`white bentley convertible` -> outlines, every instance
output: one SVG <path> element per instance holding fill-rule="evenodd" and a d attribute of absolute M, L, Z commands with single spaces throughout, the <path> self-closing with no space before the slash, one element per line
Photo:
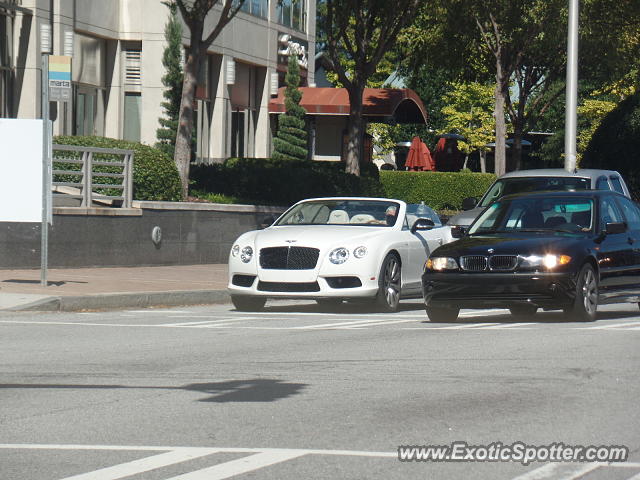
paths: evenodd
<path fill-rule="evenodd" d="M 392 199 L 346 197 L 342 198 L 320 198 L 305 200 L 295 204 L 266 229 L 247 232 L 238 238 L 231 249 L 229 260 L 229 291 L 234 305 L 238 310 L 253 311 L 261 309 L 268 298 L 314 299 L 321 304 L 337 304 L 347 299 L 374 301 L 382 311 L 396 311 L 401 298 L 420 298 L 423 267 L 431 250 L 452 240 L 450 227 L 443 227 L 437 214 L 428 206 L 411 204 Z"/>

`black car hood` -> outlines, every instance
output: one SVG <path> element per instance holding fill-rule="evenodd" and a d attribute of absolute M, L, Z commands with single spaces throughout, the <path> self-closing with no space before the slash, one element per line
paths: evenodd
<path fill-rule="evenodd" d="M 436 256 L 458 257 L 462 255 L 488 255 L 486 254 L 525 255 L 566 251 L 585 241 L 585 235 L 560 233 L 528 233 L 474 235 L 465 237 L 437 248 L 431 255 Z M 493 252 L 487 251 L 493 248 Z"/>

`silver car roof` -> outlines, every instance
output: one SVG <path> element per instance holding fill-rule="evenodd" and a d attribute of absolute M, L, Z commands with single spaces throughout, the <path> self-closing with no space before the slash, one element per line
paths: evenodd
<path fill-rule="evenodd" d="M 546 169 L 540 169 L 520 170 L 509 172 L 501 176 L 500 178 L 522 177 L 546 177 L 550 176 L 561 177 L 581 177 L 594 179 L 604 175 L 607 176 L 613 175 L 620 176 L 619 172 L 610 170 L 590 169 L 580 169 L 574 172 L 570 172 L 561 168 L 548 168 Z"/>

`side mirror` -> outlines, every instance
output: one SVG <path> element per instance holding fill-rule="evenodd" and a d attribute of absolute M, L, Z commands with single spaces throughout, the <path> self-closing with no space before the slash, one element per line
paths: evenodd
<path fill-rule="evenodd" d="M 418 218 L 414 223 L 411 228 L 411 232 L 414 233 L 419 230 L 421 231 L 430 230 L 434 228 L 435 224 L 432 220 L 424 218 Z"/>
<path fill-rule="evenodd" d="M 616 234 L 623 233 L 627 231 L 627 227 L 626 223 L 622 222 L 613 222 L 609 223 L 606 223 L 605 232 L 607 234 Z"/>
<path fill-rule="evenodd" d="M 465 236 L 467 232 L 467 227 L 457 225 L 451 227 L 451 235 L 452 237 L 457 239 L 461 238 Z"/>
<path fill-rule="evenodd" d="M 466 211 L 475 208 L 478 202 L 477 198 L 473 197 L 468 197 L 462 200 L 462 209 Z"/>
<path fill-rule="evenodd" d="M 259 229 L 264 229 L 270 226 L 275 222 L 276 218 L 275 216 L 271 215 L 266 217 L 262 220 L 262 221 L 259 226 Z"/>

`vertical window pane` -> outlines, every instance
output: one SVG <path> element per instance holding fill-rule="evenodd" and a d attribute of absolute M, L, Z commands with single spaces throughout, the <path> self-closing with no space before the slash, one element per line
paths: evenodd
<path fill-rule="evenodd" d="M 75 101 L 76 113 L 75 130 L 75 134 L 80 136 L 85 135 L 84 123 L 85 117 L 85 94 L 78 94 Z"/>
<path fill-rule="evenodd" d="M 141 138 L 141 123 L 140 119 L 141 103 L 141 93 L 134 93 L 128 92 L 125 94 L 124 115 L 124 131 L 123 136 L 125 140 L 139 142 Z"/>

